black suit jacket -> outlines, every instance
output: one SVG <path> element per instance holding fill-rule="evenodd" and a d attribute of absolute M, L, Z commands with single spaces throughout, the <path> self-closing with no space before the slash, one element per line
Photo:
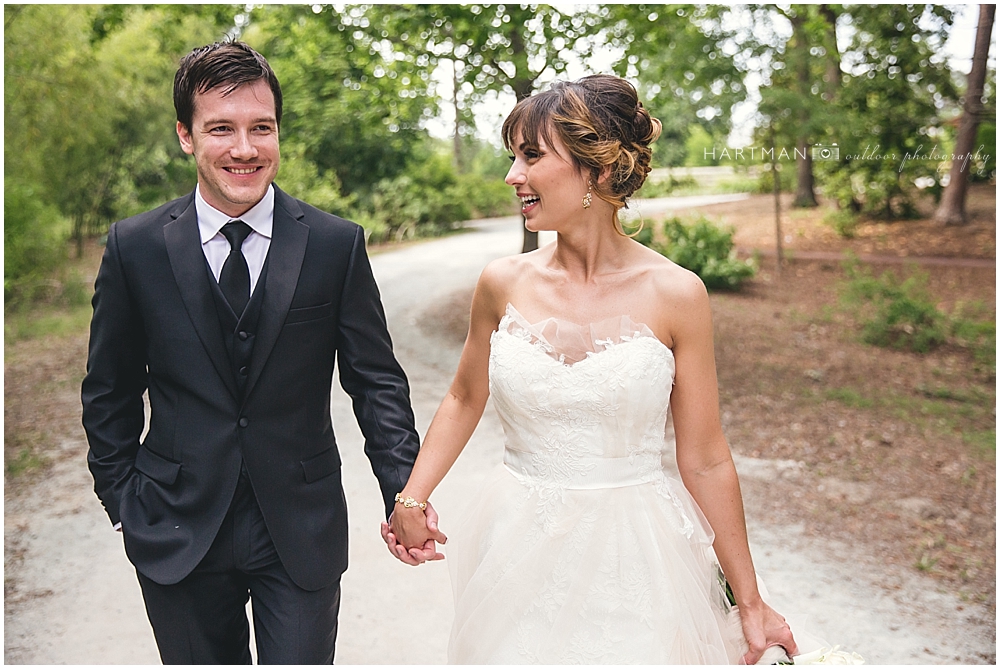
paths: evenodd
<path fill-rule="evenodd" d="M 239 393 L 211 291 L 210 276 L 200 242 L 193 194 L 112 225 L 96 284 L 87 373 L 82 386 L 83 420 L 90 446 L 88 458 L 97 493 L 113 523 L 122 522 L 126 552 L 139 571 L 157 583 L 174 584 L 188 575 L 207 552 L 228 509 L 243 460 L 278 555 L 294 582 L 310 591 L 331 584 L 347 567 L 347 520 L 338 451 L 329 409 L 334 358 L 339 358 L 341 384 L 353 399 L 354 410 L 365 437 L 365 450 L 380 484 L 387 514 L 409 475 L 419 447 L 405 375 L 393 355 L 380 298 L 366 254 L 362 228 L 312 207 L 276 189 L 273 228 L 262 305 L 245 392 Z M 148 389 L 150 409 L 149 431 L 140 443 L 144 422 L 142 394 Z"/>

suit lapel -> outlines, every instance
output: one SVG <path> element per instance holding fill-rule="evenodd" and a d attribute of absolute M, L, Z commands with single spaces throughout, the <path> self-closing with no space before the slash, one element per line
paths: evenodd
<path fill-rule="evenodd" d="M 163 229 L 166 248 L 176 283 L 189 316 L 199 337 L 219 375 L 235 399 L 239 397 L 225 345 L 218 315 L 209 284 L 205 258 L 201 247 L 193 195 L 169 214 L 174 220 L 166 224 Z"/>
<path fill-rule="evenodd" d="M 284 193 L 275 186 L 275 202 L 272 237 L 268 252 L 268 269 L 265 279 L 263 300 L 244 398 L 249 397 L 275 344 L 280 333 L 296 289 L 309 235 L 309 227 L 301 221 L 304 214 L 294 199 Z"/>

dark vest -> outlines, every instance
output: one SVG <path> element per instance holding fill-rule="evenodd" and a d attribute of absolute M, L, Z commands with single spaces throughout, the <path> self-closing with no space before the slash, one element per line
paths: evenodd
<path fill-rule="evenodd" d="M 245 391 L 257 328 L 263 300 L 264 287 L 269 263 L 266 259 L 252 295 L 242 315 L 237 316 L 223 294 L 207 263 L 206 266 L 210 274 L 210 284 L 229 357 L 233 374 L 241 394 L 240 400 L 245 399 L 241 396 Z"/>

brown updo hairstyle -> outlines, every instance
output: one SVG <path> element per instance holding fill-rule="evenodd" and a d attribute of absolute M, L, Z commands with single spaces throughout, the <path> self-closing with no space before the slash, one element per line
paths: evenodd
<path fill-rule="evenodd" d="M 574 164 L 589 173 L 594 195 L 615 207 L 615 228 L 621 233 L 617 215 L 619 209 L 627 206 L 626 200 L 643 184 L 650 170 L 651 145 L 661 133 L 662 124 L 644 109 L 635 89 L 628 81 L 612 75 L 591 75 L 574 82 L 556 82 L 546 91 L 521 100 L 507 117 L 501 130 L 505 148 L 512 151 L 515 134 L 520 133 L 526 146 L 537 150 L 540 136 L 550 147 L 552 129 L 567 148 Z M 607 180 L 599 183 L 599 177 L 608 168 L 610 172 Z"/>

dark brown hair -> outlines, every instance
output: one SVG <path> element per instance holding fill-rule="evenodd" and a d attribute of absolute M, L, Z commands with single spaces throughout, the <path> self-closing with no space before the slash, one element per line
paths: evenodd
<path fill-rule="evenodd" d="M 537 148 L 539 136 L 551 147 L 551 133 L 553 129 L 569 152 L 574 163 L 590 175 L 594 194 L 618 209 L 626 206 L 626 201 L 643 183 L 650 170 L 651 145 L 661 133 L 661 123 L 644 109 L 633 86 L 626 80 L 610 75 L 591 75 L 574 82 L 556 82 L 546 91 L 520 101 L 504 122 L 501 134 L 506 148 L 511 150 L 515 134 L 520 133 L 526 146 Z M 609 178 L 601 184 L 598 179 L 604 170 L 610 170 Z"/>
<path fill-rule="evenodd" d="M 282 113 L 282 96 L 279 82 L 265 58 L 244 43 L 236 41 L 223 41 L 194 49 L 182 59 L 174 80 L 174 105 L 178 121 L 190 130 L 194 112 L 194 98 L 197 93 L 205 93 L 224 85 L 223 95 L 227 95 L 242 85 L 265 79 L 274 96 L 276 121 L 280 128 Z"/>

